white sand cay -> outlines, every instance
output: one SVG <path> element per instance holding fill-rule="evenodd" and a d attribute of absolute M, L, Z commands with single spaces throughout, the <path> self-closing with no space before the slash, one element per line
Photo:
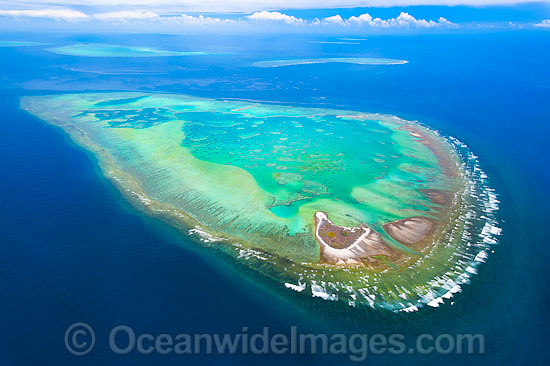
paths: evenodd
<path fill-rule="evenodd" d="M 316 231 L 315 232 L 316 238 L 321 247 L 321 256 L 323 261 L 330 264 L 341 265 L 364 265 L 367 263 L 374 263 L 380 259 L 375 256 L 380 256 L 391 257 L 393 253 L 381 239 L 380 234 L 363 224 L 356 227 L 351 228 L 334 225 L 328 218 L 326 213 L 320 211 L 315 214 Z"/>

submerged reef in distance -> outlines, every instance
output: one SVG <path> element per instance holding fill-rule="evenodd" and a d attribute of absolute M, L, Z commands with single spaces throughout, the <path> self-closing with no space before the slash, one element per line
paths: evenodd
<path fill-rule="evenodd" d="M 89 93 L 25 97 L 21 99 L 21 108 L 50 124 L 60 127 L 77 143 L 97 155 L 104 174 L 118 185 L 122 193 L 147 213 L 161 216 L 203 243 L 228 253 L 239 264 L 284 288 L 322 299 L 347 302 L 351 306 L 367 306 L 395 311 L 415 311 L 425 305 L 436 307 L 460 291 L 487 256 L 500 233 L 496 217 L 498 201 L 474 155 L 458 140 L 445 137 L 419 124 L 388 115 L 316 108 L 307 108 L 228 100 L 218 100 L 170 94 L 120 93 Z"/>
<path fill-rule="evenodd" d="M 18 41 L 0 40 L 0 47 L 19 47 L 38 46 L 42 46 L 48 44 L 46 43 L 39 42 L 23 41 Z"/>
<path fill-rule="evenodd" d="M 136 47 L 112 44 L 92 43 L 77 43 L 63 46 L 48 48 L 46 50 L 53 53 L 64 55 L 87 57 L 155 57 L 178 56 L 204 55 L 208 53 L 202 52 L 176 51 L 159 49 L 152 47 Z"/>

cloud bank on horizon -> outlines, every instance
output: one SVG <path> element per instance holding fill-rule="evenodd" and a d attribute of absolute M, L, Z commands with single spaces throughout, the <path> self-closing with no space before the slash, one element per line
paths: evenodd
<path fill-rule="evenodd" d="M 0 0 L 0 10 L 13 10 L 14 3 L 20 8 L 33 10 L 38 8 L 49 9 L 68 7 L 73 8 L 87 7 L 92 8 L 123 8 L 127 10 L 177 11 L 184 12 L 216 12 L 220 13 L 231 12 L 241 12 L 250 13 L 265 10 L 271 11 L 287 9 L 328 9 L 362 7 L 399 7 L 425 5 L 453 6 L 457 5 L 474 6 L 511 5 L 538 2 L 545 2 L 545 0 L 333 0 L 322 2 L 318 0 L 189 0 L 23 0 L 15 2 L 11 0 Z"/>
<path fill-rule="evenodd" d="M 249 15 L 235 20 L 226 18 L 212 17 L 200 15 L 196 16 L 186 14 L 165 16 L 151 11 L 123 11 L 99 13 L 88 15 L 82 12 L 69 9 L 52 9 L 50 10 L 0 10 L 0 16 L 40 18 L 63 20 L 70 22 L 89 20 L 97 20 L 114 23 L 122 23 L 134 21 L 140 21 L 157 22 L 167 24 L 198 25 L 227 24 L 240 25 L 255 23 L 261 23 L 265 22 L 307 27 L 322 26 L 367 26 L 379 28 L 422 28 L 445 27 L 453 27 L 457 25 L 442 17 L 436 20 L 417 19 L 413 16 L 403 11 L 397 17 L 388 19 L 374 18 L 368 13 L 344 18 L 339 14 L 319 19 L 307 20 L 275 11 L 271 12 L 267 11 L 255 12 Z"/>
<path fill-rule="evenodd" d="M 66 20 L 71 21 L 87 19 L 88 15 L 80 11 L 69 9 L 27 9 L 23 10 L 0 10 L 0 15 L 7 16 L 11 16 L 15 18 L 25 17 L 32 18 L 40 18 L 60 20 Z"/>
<path fill-rule="evenodd" d="M 437 21 L 432 20 L 418 19 L 405 12 L 401 12 L 398 17 L 389 19 L 373 18 L 369 13 L 365 13 L 358 16 L 352 16 L 346 19 L 339 15 L 330 16 L 323 19 L 315 19 L 309 22 L 303 19 L 277 12 L 260 11 L 247 16 L 248 19 L 256 21 L 268 21 L 283 22 L 289 24 L 314 25 L 336 25 L 341 26 L 362 25 L 387 28 L 390 27 L 413 27 L 428 28 L 440 26 L 457 26 L 441 16 Z"/>
<path fill-rule="evenodd" d="M 235 0 L 231 1 L 215 0 L 206 1 L 202 0 L 73 0 L 24 0 L 16 2 L 19 8 L 13 10 L 13 1 L 0 0 L 0 20 L 10 18 L 18 20 L 25 19 L 47 19 L 72 23 L 92 23 L 96 22 L 115 25 L 134 24 L 156 24 L 164 27 L 175 26 L 189 26 L 200 27 L 220 25 L 224 26 L 243 27 L 259 26 L 268 24 L 286 27 L 306 27 L 310 30 L 329 27 L 344 29 L 360 28 L 385 29 L 406 29 L 457 28 L 461 26 L 438 15 L 432 19 L 417 18 L 402 10 L 396 17 L 379 18 L 366 13 L 345 17 L 339 14 L 337 9 L 358 6 L 387 7 L 397 5 L 401 6 L 424 5 L 473 5 L 477 6 L 510 5 L 533 2 L 533 0 L 364 0 L 333 0 L 321 4 L 318 0 Z M 306 19 L 295 15 L 288 15 L 282 8 L 292 13 L 291 9 L 309 9 L 314 10 L 319 8 L 334 8 L 334 15 Z M 538 23 L 529 24 L 539 28 L 549 28 L 549 20 L 543 20 Z M 196 15 L 199 10 L 205 13 L 216 10 L 217 15 Z"/>

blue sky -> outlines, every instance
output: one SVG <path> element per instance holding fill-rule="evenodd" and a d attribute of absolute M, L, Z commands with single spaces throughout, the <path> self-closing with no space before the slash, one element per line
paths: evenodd
<path fill-rule="evenodd" d="M 484 29 L 518 28 L 523 29 L 550 29 L 550 1 L 532 2 L 521 0 L 335 0 L 328 1 L 310 0 L 172 0 L 36 0 L 10 1 L 0 0 L 0 29 L 32 30 L 41 29 L 103 30 L 176 32 L 180 31 L 226 31 L 245 32 L 282 30 L 302 32 L 326 32 L 330 31 L 350 33 L 411 32 L 433 32 Z"/>

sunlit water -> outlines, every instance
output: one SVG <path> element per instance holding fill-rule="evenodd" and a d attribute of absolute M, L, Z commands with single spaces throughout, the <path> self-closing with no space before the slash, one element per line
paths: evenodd
<path fill-rule="evenodd" d="M 547 288 L 544 211 L 548 205 L 545 142 L 549 77 L 545 64 L 547 35 L 518 33 L 513 35 L 418 37 L 414 43 L 409 37 L 372 38 L 357 45 L 319 44 L 297 39 L 280 47 L 260 39 L 247 39 L 247 56 L 215 56 L 206 62 L 193 58 L 138 58 L 121 60 L 54 55 L 38 47 L 2 48 L 4 118 L 1 150 L 6 157 L 1 189 L 4 198 L 2 216 L 3 322 L 2 357 L 7 363 L 38 362 L 45 358 L 57 360 L 57 364 L 72 364 L 61 341 L 67 325 L 80 320 L 94 325 L 100 337 L 117 324 L 126 323 L 150 332 L 214 331 L 237 332 L 245 325 L 257 330 L 266 325 L 284 331 L 293 323 L 308 331 L 399 332 L 412 336 L 422 333 L 484 333 L 488 347 L 482 362 L 512 362 L 528 359 L 540 363 L 546 356 L 545 333 Z M 439 307 L 424 306 L 420 311 L 397 314 L 371 309 L 369 305 L 353 307 L 346 301 L 328 301 L 281 286 L 279 271 L 261 276 L 255 269 L 264 262 L 245 252 L 248 262 L 207 242 L 204 248 L 160 221 L 148 218 L 135 208 L 101 175 L 94 157 L 74 147 L 61 130 L 47 127 L 17 109 L 19 97 L 81 91 L 117 91 L 121 90 L 186 94 L 217 99 L 234 98 L 297 106 L 383 113 L 419 121 L 448 141 L 462 158 L 478 198 L 477 216 L 468 220 L 484 237 L 472 238 L 472 252 L 459 252 L 468 258 L 462 269 L 470 285 L 461 286 L 461 292 L 447 300 L 445 288 L 424 300 Z M 249 65 L 264 60 L 336 56 L 380 56 L 409 60 L 409 64 L 381 67 L 344 64 L 325 64 L 259 69 Z M 174 50 L 172 36 L 145 36 L 139 41 L 117 37 L 75 37 L 69 40 L 32 38 L 60 46 L 88 41 Z M 226 39 L 186 37 L 184 51 L 233 52 L 244 44 L 242 38 L 233 44 Z M 152 361 L 141 358 L 113 358 L 103 343 L 85 362 L 144 364 Z M 436 356 L 413 356 L 391 359 L 396 363 L 428 362 Z M 493 234 L 491 219 L 498 199 L 501 235 Z M 312 356 L 311 361 L 329 364 L 344 360 Z M 450 355 L 446 362 L 457 365 L 471 358 Z M 158 357 L 157 362 L 169 363 L 183 360 Z M 369 362 L 384 361 L 384 356 L 370 355 Z M 264 363 L 280 363 L 280 359 L 263 358 Z M 197 358 L 188 361 L 200 363 L 208 359 Z M 332 291 L 326 284 L 323 291 L 331 295 Z"/>

